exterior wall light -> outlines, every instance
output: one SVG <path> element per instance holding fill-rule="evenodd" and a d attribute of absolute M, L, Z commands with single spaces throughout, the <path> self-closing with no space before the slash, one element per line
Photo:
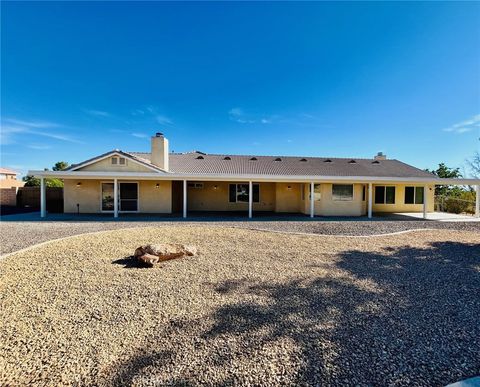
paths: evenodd
<path fill-rule="evenodd" d="M 76 187 L 79 188 L 81 187 L 82 183 L 81 182 L 77 182 Z"/>
<path fill-rule="evenodd" d="M 292 186 L 290 185 L 288 185 L 287 188 L 287 190 L 292 190 Z"/>
<path fill-rule="evenodd" d="M 158 183 L 156 183 L 155 188 L 157 188 L 157 190 L 160 186 L 160 184 Z"/>
<path fill-rule="evenodd" d="M 218 188 L 218 185 L 214 185 L 213 188 L 215 190 L 219 189 Z"/>

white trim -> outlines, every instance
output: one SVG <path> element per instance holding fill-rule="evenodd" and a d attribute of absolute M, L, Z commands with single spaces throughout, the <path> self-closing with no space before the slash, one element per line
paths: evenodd
<path fill-rule="evenodd" d="M 367 209 L 368 218 L 371 219 L 372 217 L 373 199 L 373 185 L 374 184 L 370 183 L 368 185 L 368 211 Z"/>
<path fill-rule="evenodd" d="M 40 213 L 41 218 L 44 218 L 46 215 L 46 185 L 45 178 L 42 177 L 40 180 L 41 185 L 40 186 L 40 199 L 41 215 Z"/>
<path fill-rule="evenodd" d="M 117 179 L 114 179 L 114 218 L 118 218 L 118 183 Z"/>
<path fill-rule="evenodd" d="M 423 191 L 424 198 L 423 203 L 423 218 L 426 219 L 427 219 L 427 211 L 428 193 L 428 187 L 429 186 L 425 185 Z"/>
<path fill-rule="evenodd" d="M 314 196 L 314 186 L 315 184 L 312 180 L 310 183 L 310 196 L 309 194 L 310 200 L 310 217 L 313 218 L 314 218 L 314 201 L 315 203 Z"/>
<path fill-rule="evenodd" d="M 166 173 L 166 171 L 162 170 L 161 171 L 146 164 L 140 162 L 129 155 L 120 153 L 121 152 L 112 151 L 104 156 L 92 160 L 78 165 L 71 169 L 66 171 L 57 171 L 67 173 L 74 172 L 82 172 L 80 171 L 76 171 L 80 168 L 93 164 L 111 157 L 115 157 L 124 158 L 130 160 L 139 165 L 143 166 L 148 169 L 152 170 L 158 173 Z M 118 163 L 114 166 L 121 166 L 123 167 L 128 165 L 126 164 L 118 164 Z M 113 172 L 108 172 L 111 174 Z M 124 173 L 123 171 L 119 173 Z"/>
<path fill-rule="evenodd" d="M 131 172 L 68 171 L 54 171 L 32 170 L 27 173 L 36 177 L 47 177 L 65 179 L 82 178 L 86 179 L 111 178 L 109 179 L 118 178 L 140 180 L 169 180 L 220 181 L 236 182 L 241 181 L 271 182 L 308 183 L 312 181 L 316 183 L 331 183 L 335 182 L 364 183 L 392 184 L 415 183 L 443 185 L 480 185 L 480 179 L 453 179 L 431 178 L 407 177 L 354 176 L 328 176 L 294 175 L 245 175 L 206 174 L 162 173 L 155 169 L 157 173 Z"/>
<path fill-rule="evenodd" d="M 249 198 L 248 204 L 249 202 L 248 217 L 251 218 L 252 218 L 253 212 L 253 185 L 252 181 L 249 181 L 249 191 L 248 193 L 249 195 L 248 200 Z M 260 192 L 260 185 L 258 185 L 259 187 L 259 194 Z M 260 198 L 259 199 L 260 201 Z"/>
<path fill-rule="evenodd" d="M 188 206 L 187 197 L 187 193 L 188 189 L 187 180 L 184 180 L 183 183 L 183 218 L 187 218 L 187 204 Z"/>

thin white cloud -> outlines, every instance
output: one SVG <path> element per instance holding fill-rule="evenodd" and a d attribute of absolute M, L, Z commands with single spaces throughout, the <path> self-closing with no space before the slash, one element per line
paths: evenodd
<path fill-rule="evenodd" d="M 12 124 L 17 125 L 24 127 L 35 128 L 54 128 L 59 127 L 62 125 L 56 123 L 43 121 L 26 121 L 13 118 L 7 118 L 4 120 Z"/>
<path fill-rule="evenodd" d="M 105 111 L 97 110 L 89 109 L 91 110 L 85 110 L 86 113 L 92 115 L 92 116 L 101 117 L 110 117 L 111 115 L 111 114 Z"/>
<path fill-rule="evenodd" d="M 9 119 L 8 122 L 14 122 L 28 124 L 23 126 L 19 125 L 8 125 L 2 124 L 0 134 L 0 143 L 4 145 L 11 144 L 16 142 L 15 137 L 22 135 L 29 134 L 67 142 L 78 143 L 84 143 L 68 135 L 60 133 L 52 132 L 48 132 L 44 130 L 39 130 L 36 128 L 41 128 L 45 129 L 45 126 L 37 126 L 41 123 L 36 122 L 17 120 L 13 120 Z M 57 124 L 53 125 L 61 126 Z"/>
<path fill-rule="evenodd" d="M 36 150 L 44 150 L 51 149 L 52 147 L 52 146 L 44 144 L 30 144 L 26 146 L 28 147 L 28 148 Z"/>
<path fill-rule="evenodd" d="M 464 133 L 469 132 L 477 128 L 480 128 L 480 114 L 479 114 L 467 120 L 460 122 L 449 127 L 443 129 L 443 131 L 447 132 L 451 132 L 460 134 Z"/>
<path fill-rule="evenodd" d="M 157 115 L 156 118 L 157 123 L 161 124 L 162 125 L 173 125 L 173 121 L 169 118 L 163 115 Z"/>
<path fill-rule="evenodd" d="M 142 133 L 138 133 L 134 132 L 136 133 L 132 133 L 130 134 L 134 137 L 141 138 L 146 138 L 150 137 L 146 134 Z"/>
<path fill-rule="evenodd" d="M 230 109 L 228 113 L 230 120 L 243 124 L 255 124 L 259 123 L 264 124 L 271 124 L 273 117 L 259 116 L 245 113 L 243 109 L 239 107 L 234 108 Z"/>

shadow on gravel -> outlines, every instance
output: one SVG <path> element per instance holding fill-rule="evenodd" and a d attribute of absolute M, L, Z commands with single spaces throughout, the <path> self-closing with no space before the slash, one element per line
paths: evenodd
<path fill-rule="evenodd" d="M 148 266 L 142 264 L 132 256 L 128 256 L 123 258 L 112 261 L 112 264 L 118 265 L 122 265 L 125 268 L 129 268 L 129 269 L 133 268 L 137 268 L 142 269 L 148 268 Z"/>
<path fill-rule="evenodd" d="M 383 254 L 351 250 L 340 254 L 336 266 L 342 273 L 319 277 L 297 278 L 287 283 L 252 282 L 232 279 L 213 285 L 213 289 L 226 303 L 205 319 L 173 321 L 155 332 L 149 332 L 142 338 L 144 355 L 133 356 L 127 361 L 114 367 L 105 384 L 124 385 L 123 381 L 153 383 L 160 385 L 220 385 L 247 384 L 274 385 L 278 384 L 301 385 L 442 385 L 476 375 L 479 371 L 480 325 L 477 320 L 480 313 L 480 244 L 441 242 L 424 249 L 406 247 L 397 249 L 387 248 Z M 284 356 L 285 351 L 293 356 Z"/>

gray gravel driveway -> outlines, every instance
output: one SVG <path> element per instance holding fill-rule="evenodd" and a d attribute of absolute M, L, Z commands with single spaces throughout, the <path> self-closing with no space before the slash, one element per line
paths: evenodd
<path fill-rule="evenodd" d="M 24 214 L 16 216 L 5 216 L 0 223 L 0 254 L 6 254 L 35 244 L 54 239 L 91 232 L 138 227 L 183 225 L 192 226 L 199 225 L 221 227 L 235 227 L 251 229 L 261 229 L 277 231 L 296 232 L 330 235 L 372 235 L 389 233 L 408 230 L 428 228 L 453 230 L 476 231 L 480 232 L 480 222 L 446 222 L 415 220 L 400 220 L 385 218 L 377 218 L 371 221 L 355 218 L 317 218 L 312 220 L 308 218 L 285 218 L 271 219 L 267 218 L 247 220 L 241 218 L 219 219 L 214 217 L 206 219 L 199 218 L 185 221 L 174 218 L 170 219 L 160 218 L 145 219 L 139 218 L 127 218 L 114 220 L 109 217 L 83 217 L 79 220 L 74 217 L 68 217 L 61 215 L 51 216 L 45 220 L 39 220 L 37 214 Z"/>

